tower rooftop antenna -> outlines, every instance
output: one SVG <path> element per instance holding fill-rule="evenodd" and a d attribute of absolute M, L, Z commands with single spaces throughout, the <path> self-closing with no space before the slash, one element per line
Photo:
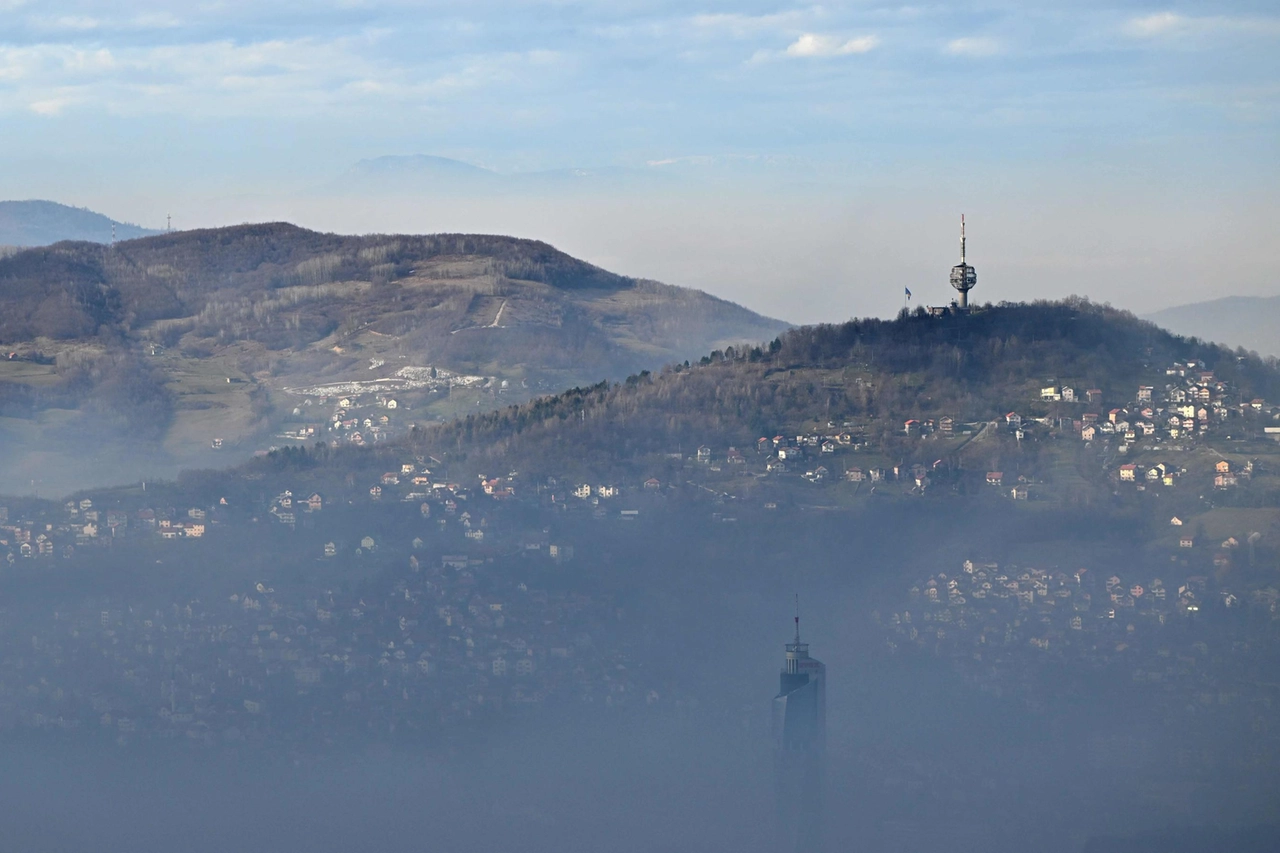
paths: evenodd
<path fill-rule="evenodd" d="M 798 592 L 795 595 L 795 615 L 794 619 L 795 625 L 795 642 L 797 646 L 800 644 L 800 622 L 798 598 Z"/>

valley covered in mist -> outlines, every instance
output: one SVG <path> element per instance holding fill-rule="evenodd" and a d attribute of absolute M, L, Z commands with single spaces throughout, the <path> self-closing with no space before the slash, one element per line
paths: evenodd
<path fill-rule="evenodd" d="M 380 442 L 301 440 L 233 466 L 184 471 L 171 479 L 0 501 L 0 714 L 15 848 L 339 849 L 372 844 L 453 849 L 773 850 L 773 749 L 770 709 L 798 595 L 803 637 L 829 670 L 823 831 L 830 848 L 1106 851 L 1150 844 L 1266 844 L 1274 835 L 1279 737 L 1272 710 L 1280 536 L 1280 456 L 1275 439 L 1280 372 L 1259 357 L 1175 336 L 1119 311 L 1075 300 L 795 329 L 762 344 L 732 344 L 666 367 L 409 428 Z M 297 409 L 344 409 L 342 396 L 313 386 L 294 396 Z"/>

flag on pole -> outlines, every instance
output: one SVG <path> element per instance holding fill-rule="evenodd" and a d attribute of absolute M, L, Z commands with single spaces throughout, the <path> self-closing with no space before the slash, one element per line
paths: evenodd
<path fill-rule="evenodd" d="M 905 295 L 908 300 L 912 297 L 911 291 L 907 288 L 904 287 L 904 289 Z"/>

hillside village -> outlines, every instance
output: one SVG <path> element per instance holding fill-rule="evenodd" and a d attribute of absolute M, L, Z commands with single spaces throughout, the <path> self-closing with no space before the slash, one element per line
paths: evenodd
<path fill-rule="evenodd" d="M 317 566 L 311 580 L 249 582 L 227 594 L 168 603 L 103 594 L 60 607 L 47 622 L 15 610 L 0 613 L 0 632 L 27 637 L 0 660 L 0 726 L 96 731 L 121 740 L 176 736 L 201 742 L 270 741 L 301 718 L 319 738 L 341 738 L 350 727 L 391 735 L 563 701 L 643 707 L 686 701 L 666 684 L 638 680 L 624 645 L 598 639 L 616 634 L 616 604 L 608 593 L 589 592 L 579 584 L 539 586 L 544 571 L 589 572 L 596 555 L 573 539 L 556 541 L 531 520 L 568 514 L 613 525 L 661 515 L 671 506 L 702 507 L 712 522 L 733 522 L 744 512 L 774 512 L 783 526 L 788 513 L 808 511 L 803 492 L 828 485 L 846 490 L 887 487 L 903 501 L 932 490 L 930 468 L 865 469 L 839 460 L 868 450 L 853 432 L 837 430 L 761 439 L 756 448 L 716 453 L 704 444 L 678 460 L 679 477 L 628 482 L 528 481 L 516 471 L 459 484 L 442 475 L 448 465 L 434 457 L 413 457 L 340 498 L 298 485 L 242 507 L 237 496 L 201 506 L 137 506 L 145 497 L 81 498 L 35 510 L 0 509 L 0 577 L 83 571 L 108 555 L 153 555 L 166 562 L 206 559 L 210 548 L 305 549 L 293 559 Z M 1252 672 L 1248 647 L 1231 646 L 1220 669 L 1197 668 L 1146 635 L 1209 606 L 1267 614 L 1255 627 L 1265 632 L 1278 619 L 1274 578 L 1231 569 L 1274 560 L 1280 510 L 1269 526 L 1237 532 L 1215 543 L 1182 535 L 1162 546 L 1175 561 L 1161 577 L 1122 578 L 1110 567 L 1007 570 L 969 563 L 963 575 L 932 577 L 913 588 L 909 606 L 888 616 L 895 642 L 950 649 L 964 659 L 972 646 L 997 649 L 995 679 L 1017 678 L 1029 649 L 1083 666 L 1122 666 L 1143 679 L 1158 677 L 1174 703 L 1222 689 L 1247 709 L 1269 700 L 1269 687 L 1240 687 L 1241 672 Z M 720 489 L 741 475 L 793 484 L 792 501 Z M 318 718 L 307 710 L 326 698 L 340 698 L 343 712 Z M 1179 531 L 1188 523 L 1174 516 L 1169 529 Z M 933 440 L 926 426 L 915 441 Z"/>
<path fill-rule="evenodd" d="M 917 652 L 948 660 L 968 681 L 988 693 L 1020 697 L 1029 712 L 1042 714 L 1069 701 L 1070 692 L 1082 683 L 1114 685 L 1143 726 L 1133 728 L 1123 744 L 1101 738 L 1091 759 L 1099 766 L 1123 765 L 1135 756 L 1165 748 L 1173 766 L 1221 766 L 1243 771 L 1280 759 L 1280 732 L 1272 713 L 1278 697 L 1267 650 L 1280 616 L 1280 587 L 1275 578 L 1247 581 L 1178 572 L 1178 580 L 1150 576 L 1133 569 L 1109 574 L 1084 568 L 1064 571 L 969 561 L 955 573 L 939 572 L 922 580 L 886 612 L 874 613 L 892 653 Z M 1201 742 L 1193 752 L 1179 746 L 1183 735 L 1197 729 L 1251 732 L 1248 752 Z M 1240 547 L 1231 540 L 1223 548 Z"/>
<path fill-rule="evenodd" d="M 609 595 L 538 586 L 545 567 L 574 559 L 572 548 L 535 542 L 514 551 L 475 547 L 444 554 L 419 539 L 392 545 L 365 535 L 340 555 L 331 541 L 315 556 L 332 561 L 359 561 L 380 567 L 357 583 L 314 580 L 284 586 L 279 580 L 245 584 L 229 594 L 170 602 L 155 594 L 87 596 L 60 606 L 47 621 L 20 608 L 0 607 L 0 634 L 25 637 L 0 656 L 0 730 L 41 729 L 89 732 L 121 741 L 175 737 L 202 743 L 278 743 L 281 737 L 317 743 L 368 735 L 434 737 L 454 726 L 555 702 L 598 704 L 603 708 L 668 701 L 652 684 L 643 691 L 629 671 L 627 653 L 613 640 L 617 615 Z M 97 512 L 87 498 L 63 509 L 82 531 L 103 522 L 103 543 L 204 538 L 206 521 L 215 527 L 214 538 L 240 536 L 217 510 Z M 6 542 L 37 563 L 50 558 L 51 526 L 5 522 Z M 317 494 L 294 502 L 288 492 L 276 496 L 261 522 L 293 526 L 294 512 L 323 513 L 323 503 Z M 470 514 L 446 497 L 439 512 L 468 533 L 463 542 L 479 545 L 480 537 L 470 535 Z M 55 552 L 75 565 L 70 545 Z M 84 547 L 96 538 L 81 532 L 76 540 Z"/>
<path fill-rule="evenodd" d="M 752 447 L 700 445 L 691 456 L 710 472 L 780 478 L 790 475 L 814 484 L 841 480 L 872 485 L 898 483 L 920 494 L 948 473 L 954 483 L 966 449 L 982 449 L 982 442 L 993 437 L 1011 438 L 1019 446 L 1074 436 L 1102 457 L 1114 483 L 1132 483 L 1138 492 L 1177 485 L 1203 450 L 1217 455 L 1209 482 L 1197 481 L 1193 488 L 1231 489 L 1254 474 L 1255 459 L 1241 458 L 1237 444 L 1250 439 L 1280 440 L 1280 408 L 1260 398 L 1241 399 L 1240 390 L 1193 361 L 1167 366 L 1165 386 L 1145 385 L 1107 398 L 1101 389 L 1080 390 L 1069 385 L 1044 386 L 1027 410 L 1006 412 L 988 421 L 961 423 L 951 416 L 911 418 L 902 422 L 900 437 L 924 442 L 916 447 L 908 440 L 894 448 L 898 453 L 857 454 L 872 449 L 867 424 L 848 421 L 801 434 L 760 437 Z M 304 443 L 327 439 L 329 443 L 361 446 L 401 438 L 416 427 L 409 412 L 393 394 L 367 389 L 338 396 L 329 387 L 298 390 L 308 396 L 292 411 L 296 420 L 313 408 L 332 407 L 326 420 L 315 419 L 279 436 Z M 1002 488 L 1011 500 L 1033 500 L 1044 496 L 1033 474 L 974 470 L 986 485 Z M 446 390 L 453 385 L 505 391 L 506 381 L 454 375 L 442 370 L 430 391 Z M 578 483 L 571 492 L 578 497 L 615 497 L 623 486 Z M 638 487 L 650 490 L 663 486 L 661 478 L 646 478 Z M 1228 442 L 1233 460 L 1216 451 L 1213 442 Z M 932 462 L 906 462 L 928 452 L 939 454 Z M 664 455 L 669 460 L 684 460 L 679 450 Z"/>
<path fill-rule="evenodd" d="M 1192 360 L 1151 364 L 1131 387 L 1079 379 L 1027 382 L 1023 405 L 963 419 L 918 396 L 914 413 L 887 428 L 883 418 L 799 410 L 777 428 L 743 441 L 741 426 L 694 430 L 663 445 L 604 432 L 629 455 L 611 461 L 593 445 L 564 442 L 556 455 L 520 456 L 520 444 L 476 430 L 469 453 L 433 446 L 439 434 L 408 428 L 402 397 L 392 390 L 305 388 L 296 415 L 308 431 L 298 441 L 230 472 L 194 472 L 183 480 L 86 493 L 58 503 L 9 499 L 0 509 L 0 584 L 84 587 L 47 613 L 10 606 L 0 611 L 0 728 L 72 730 L 127 742 L 172 737 L 199 743 L 276 742 L 285 731 L 326 742 L 365 733 L 412 736 L 560 704 L 661 712 L 696 700 L 697 684 L 677 684 L 636 657 L 617 580 L 602 582 L 610 540 L 695 519 L 707 541 L 735 542 L 746 526 L 785 543 L 805 518 L 858 517 L 879 507 L 933 507 L 944 516 L 997 510 L 1036 528 L 1075 509 L 1127 518 L 1133 565 L 1119 565 L 1097 548 L 1072 566 L 1056 550 L 1033 568 L 1002 568 L 974 555 L 961 574 L 937 573 L 917 583 L 905 602 L 868 601 L 863 620 L 878 612 L 892 644 L 955 658 L 983 689 L 1015 690 L 1032 704 L 1046 700 L 1027 678 L 1047 659 L 1161 686 L 1170 708 L 1206 706 L 1203 695 L 1231 695 L 1211 712 L 1253 714 L 1271 700 L 1268 686 L 1253 677 L 1276 619 L 1276 572 L 1280 567 L 1277 408 Z M 589 424 L 587 400 L 646 389 L 644 376 L 622 386 L 581 389 L 544 405 L 553 424 Z M 1219 612 L 1249 617 L 1224 647 L 1214 620 Z M 860 373 L 845 384 L 872 402 L 883 390 Z M 105 590 L 94 580 L 116 572 L 150 580 Z M 1094 532 L 1063 521 L 1062 534 L 1087 547 Z M 1197 642 L 1211 650 L 1212 667 L 1186 662 Z M 209 577 L 190 574 L 188 566 L 217 566 Z M 663 380 L 685 380 L 698 368 L 683 368 Z"/>
<path fill-rule="evenodd" d="M 287 394 L 301 398 L 285 420 L 286 430 L 276 438 L 304 443 L 327 439 L 335 445 L 350 444 L 359 447 L 403 436 L 414 428 L 411 398 L 426 405 L 448 396 L 453 389 L 475 389 L 489 392 L 496 397 L 507 392 L 510 382 L 494 378 L 459 374 L 438 367 L 402 367 L 385 379 L 354 381 L 285 389 Z M 374 358 L 370 369 L 382 367 L 385 363 Z M 222 439 L 214 438 L 214 449 L 222 447 Z M 261 455 L 271 451 L 257 451 Z"/>

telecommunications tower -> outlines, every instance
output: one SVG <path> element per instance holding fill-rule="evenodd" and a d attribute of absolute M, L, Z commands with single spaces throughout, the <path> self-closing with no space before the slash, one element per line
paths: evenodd
<path fill-rule="evenodd" d="M 822 847 L 823 778 L 825 773 L 825 665 L 809 656 L 807 643 L 801 643 L 797 610 L 794 641 L 786 644 L 779 691 L 773 701 L 773 729 L 775 745 L 775 773 L 777 809 L 778 849 L 787 853 L 817 853 Z"/>
<path fill-rule="evenodd" d="M 955 305 L 961 310 L 968 309 L 968 292 L 976 286 L 977 279 L 975 267 L 966 263 L 965 228 L 964 214 L 961 218 L 961 253 L 960 263 L 951 269 L 950 278 L 950 285 L 960 293 Z"/>

